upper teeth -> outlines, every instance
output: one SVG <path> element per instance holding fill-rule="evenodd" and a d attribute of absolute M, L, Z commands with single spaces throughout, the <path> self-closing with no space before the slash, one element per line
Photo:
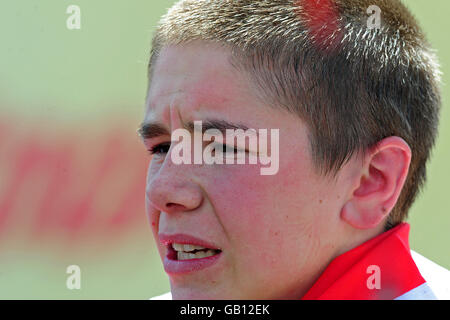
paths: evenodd
<path fill-rule="evenodd" d="M 184 244 L 172 243 L 172 246 L 174 250 L 179 251 L 190 252 L 190 251 L 207 249 L 207 248 L 200 246 L 188 244 Z"/>

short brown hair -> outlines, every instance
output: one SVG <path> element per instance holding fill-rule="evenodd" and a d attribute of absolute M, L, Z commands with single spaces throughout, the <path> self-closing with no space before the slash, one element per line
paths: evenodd
<path fill-rule="evenodd" d="M 309 129 L 311 152 L 318 172 L 325 175 L 336 174 L 345 162 L 353 155 L 367 150 L 385 137 L 396 135 L 402 138 L 409 144 L 412 151 L 412 159 L 407 179 L 397 202 L 390 214 L 386 228 L 390 228 L 405 219 L 409 209 L 426 179 L 426 165 L 437 134 L 440 105 L 440 75 L 437 59 L 414 18 L 401 2 L 395 0 L 183 0 L 178 2 L 162 17 L 153 39 L 149 68 L 149 85 L 152 77 L 152 67 L 162 48 L 167 45 L 187 43 L 195 40 L 210 41 L 222 44 L 231 49 L 231 62 L 235 67 L 248 73 L 254 81 L 265 100 L 291 111 L 305 121 Z M 367 10 L 372 4 L 381 8 L 381 23 L 379 28 L 367 28 Z"/>

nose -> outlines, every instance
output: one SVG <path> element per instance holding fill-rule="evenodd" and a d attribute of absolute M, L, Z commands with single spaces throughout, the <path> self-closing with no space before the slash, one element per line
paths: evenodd
<path fill-rule="evenodd" d="M 170 214 L 182 211 L 190 211 L 198 208 L 201 204 L 203 199 L 202 190 L 198 184 L 192 180 L 192 169 L 193 165 L 185 164 L 175 165 L 168 154 L 161 167 L 156 170 L 149 170 L 147 180 L 146 195 L 150 205 L 156 210 Z"/>

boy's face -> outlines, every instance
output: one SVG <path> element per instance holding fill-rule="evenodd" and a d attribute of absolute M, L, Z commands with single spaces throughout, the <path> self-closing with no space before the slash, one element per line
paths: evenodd
<path fill-rule="evenodd" d="M 216 245 L 223 250 L 214 264 L 202 269 L 179 273 L 168 270 L 173 299 L 295 299 L 301 297 L 317 278 L 326 266 L 341 251 L 344 228 L 338 215 L 348 195 L 344 169 L 334 182 L 316 174 L 313 168 L 306 127 L 298 117 L 281 110 L 264 105 L 257 97 L 251 81 L 232 67 L 229 61 L 229 51 L 220 47 L 197 42 L 189 45 L 165 47 L 154 67 L 153 79 L 149 90 L 145 122 L 159 122 L 170 132 L 181 127 L 182 122 L 211 119 L 220 119 L 257 129 L 279 129 L 279 172 L 274 175 L 260 175 L 261 164 L 187 164 L 175 165 L 171 159 L 172 148 L 154 155 L 148 169 L 146 197 L 147 210 L 161 259 L 166 259 L 168 248 L 160 242 L 159 235 L 187 234 Z M 146 147 L 150 148 L 161 143 L 170 143 L 171 138 L 168 134 L 145 140 Z"/>

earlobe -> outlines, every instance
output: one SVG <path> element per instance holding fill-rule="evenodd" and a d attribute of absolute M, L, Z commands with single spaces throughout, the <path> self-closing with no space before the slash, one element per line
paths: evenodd
<path fill-rule="evenodd" d="M 345 203 L 340 213 L 341 219 L 355 228 L 362 229 L 368 229 L 376 227 L 384 220 L 395 205 L 402 189 L 408 173 L 411 157 L 411 151 L 407 143 L 403 139 L 393 136 L 384 139 L 377 144 L 377 146 L 371 149 L 364 164 L 352 195 L 349 200 Z"/>
<path fill-rule="evenodd" d="M 386 218 L 388 214 L 388 210 L 384 207 L 382 207 L 381 211 L 377 212 L 374 210 L 364 210 L 358 207 L 356 201 L 348 201 L 344 206 L 341 211 L 341 219 L 343 220 L 354 228 L 359 229 L 371 229 L 377 226 Z"/>

